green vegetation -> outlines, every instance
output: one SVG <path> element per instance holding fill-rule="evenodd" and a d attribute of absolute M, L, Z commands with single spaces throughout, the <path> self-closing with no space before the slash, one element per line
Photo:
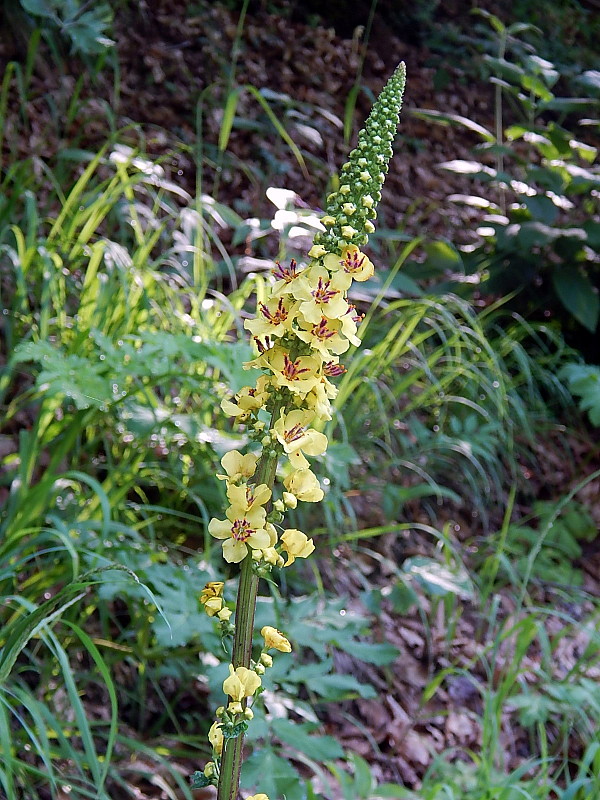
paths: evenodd
<path fill-rule="evenodd" d="M 323 503 L 294 511 L 293 524 L 315 538 L 316 559 L 288 568 L 281 592 L 272 585 L 258 601 L 257 626 L 276 622 L 292 642 L 293 654 L 280 654 L 255 705 L 242 796 L 258 791 L 289 800 L 396 797 L 417 800 L 594 800 L 600 795 L 600 722 L 597 552 L 600 401 L 598 354 L 600 255 L 597 150 L 598 75 L 583 55 L 586 37 L 557 35 L 552 53 L 530 27 L 544 22 L 523 2 L 523 17 L 469 21 L 473 73 L 492 78 L 493 117 L 485 123 L 443 110 L 417 113 L 436 124 L 458 126 L 479 138 L 471 161 L 446 152 L 445 172 L 472 176 L 476 188 L 453 199 L 457 208 L 482 208 L 474 245 L 444 239 L 427 231 L 381 230 L 372 251 L 377 273 L 355 293 L 364 345 L 347 359 L 331 421 L 322 426 L 331 446 L 314 464 L 326 494 Z M 20 1 L 4 5 L 24 46 L 22 57 L 6 65 L 0 91 L 0 134 L 4 157 L 0 193 L 0 796 L 13 800 L 148 798 L 195 798 L 188 777 L 211 757 L 207 734 L 230 660 L 216 624 L 198 602 L 203 585 L 222 574 L 221 548 L 206 529 L 226 501 L 219 463 L 224 454 L 247 443 L 219 406 L 226 394 L 249 383 L 242 364 L 254 356 L 243 323 L 266 296 L 274 260 L 301 259 L 315 229 L 316 203 L 281 190 L 291 173 L 316 175 L 324 207 L 332 157 L 312 146 L 333 136 L 318 105 L 263 90 L 237 77 L 240 63 L 253 54 L 241 44 L 251 9 L 243 2 L 229 72 L 185 112 L 196 124 L 194 145 L 184 137 L 177 144 L 195 173 L 191 187 L 156 149 L 143 126 L 106 110 L 101 146 L 75 123 L 87 85 L 74 79 L 71 95 L 56 101 L 42 135 L 61 142 L 55 157 L 23 156 L 19 138 L 33 137 L 32 104 L 38 102 L 40 58 L 68 74 L 74 53 L 119 93 L 115 28 L 126 5 Z M 273 212 L 247 207 L 247 197 L 227 188 L 236 172 L 274 199 Z M 341 148 L 367 69 L 362 58 L 353 96 L 340 98 L 338 135 Z M 235 149 L 242 134 L 274 143 L 256 153 Z M 293 125 L 314 132 L 311 147 Z"/>

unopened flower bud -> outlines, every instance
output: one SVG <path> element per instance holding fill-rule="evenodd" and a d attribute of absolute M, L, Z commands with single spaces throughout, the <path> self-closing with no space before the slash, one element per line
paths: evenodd
<path fill-rule="evenodd" d="M 216 772 L 216 767 L 214 763 L 215 762 L 209 761 L 206 765 L 204 769 L 203 773 L 206 778 L 210 778 L 214 776 Z"/>
<path fill-rule="evenodd" d="M 244 711 L 244 718 L 247 720 L 252 720 L 254 716 L 252 709 L 248 708 L 247 707 Z"/>
<path fill-rule="evenodd" d="M 230 714 L 234 715 L 243 714 L 243 708 L 241 702 L 237 701 L 233 701 L 228 706 L 228 710 Z"/>
<path fill-rule="evenodd" d="M 266 669 L 264 664 L 258 663 L 254 668 L 257 674 L 262 676 L 263 674 L 264 676 Z"/>
<path fill-rule="evenodd" d="M 260 660 L 265 667 L 272 667 L 273 663 L 273 659 L 271 655 L 267 653 L 262 653 L 260 657 Z"/>
<path fill-rule="evenodd" d="M 282 499 L 278 499 L 273 503 L 273 507 L 276 511 L 280 512 L 284 512 L 286 507 L 284 502 Z"/>
<path fill-rule="evenodd" d="M 296 496 L 289 492 L 284 491 L 282 497 L 283 501 L 287 507 L 293 509 L 297 507 L 297 500 Z"/>
<path fill-rule="evenodd" d="M 220 620 L 225 622 L 229 620 L 232 615 L 232 613 L 231 609 L 225 607 L 221 609 L 217 615 L 219 619 Z"/>

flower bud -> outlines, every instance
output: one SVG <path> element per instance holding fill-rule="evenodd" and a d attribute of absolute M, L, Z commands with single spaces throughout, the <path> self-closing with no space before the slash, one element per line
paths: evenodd
<path fill-rule="evenodd" d="M 264 666 L 268 668 L 273 666 L 273 659 L 271 655 L 267 653 L 262 653 L 260 657 L 260 660 Z"/>
<path fill-rule="evenodd" d="M 261 634 L 265 640 L 265 647 L 277 649 L 281 652 L 289 653 L 292 650 L 291 645 L 287 638 L 276 629 L 270 626 L 264 626 L 261 630 Z"/>

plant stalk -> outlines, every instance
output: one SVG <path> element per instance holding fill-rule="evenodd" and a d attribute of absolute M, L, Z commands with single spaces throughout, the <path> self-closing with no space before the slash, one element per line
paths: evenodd
<path fill-rule="evenodd" d="M 253 569 L 253 561 L 250 554 L 242 561 L 236 604 L 235 631 L 232 656 L 232 663 L 235 668 L 242 666 L 249 669 L 252 653 L 254 621 L 259 579 Z M 223 748 L 219 778 L 217 800 L 237 800 L 238 795 L 243 753 L 243 743 L 244 737 L 243 733 L 234 739 L 226 739 Z M 255 481 L 257 485 L 264 483 L 272 489 L 277 469 L 278 453 L 269 450 L 263 454 L 258 464 Z M 279 416 L 282 405 L 280 401 L 275 407 L 272 414 L 269 429 Z"/>

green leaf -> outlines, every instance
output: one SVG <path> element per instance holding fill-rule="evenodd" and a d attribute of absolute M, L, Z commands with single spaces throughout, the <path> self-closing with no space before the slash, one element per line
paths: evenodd
<path fill-rule="evenodd" d="M 430 594 L 434 596 L 446 596 L 452 594 L 468 599 L 473 597 L 473 588 L 470 578 L 462 566 L 451 567 L 447 565 L 426 557 L 417 556 L 404 561 L 403 570 L 415 580 Z"/>
<path fill-rule="evenodd" d="M 519 84 L 525 74 L 525 70 L 521 67 L 505 60 L 505 59 L 493 57 L 485 54 L 483 58 L 485 62 L 491 69 L 494 74 L 506 79 L 510 81 L 514 84 Z"/>
<path fill-rule="evenodd" d="M 343 641 L 338 647 L 364 662 L 380 666 L 391 663 L 398 657 L 399 653 L 398 649 L 394 646 L 388 643 L 380 643 L 349 641 Z"/>
<path fill-rule="evenodd" d="M 226 150 L 229 140 L 234 120 L 237 107 L 241 93 L 241 87 L 233 90 L 228 94 L 223 112 L 218 140 L 218 147 L 221 152 Z"/>
<path fill-rule="evenodd" d="M 553 97 L 552 92 L 547 87 L 545 82 L 541 78 L 531 75 L 524 75 L 521 80 L 522 87 L 546 102 L 551 101 Z"/>
<path fill-rule="evenodd" d="M 20 0 L 20 3 L 24 10 L 33 15 L 49 18 L 55 18 L 56 16 L 58 3 L 56 1 L 52 2 L 52 0 Z"/>
<path fill-rule="evenodd" d="M 443 271 L 448 271 L 464 273 L 464 266 L 462 258 L 460 254 L 450 242 L 443 240 L 428 242 L 424 245 L 424 249 L 427 255 L 427 261 L 436 269 Z"/>
<path fill-rule="evenodd" d="M 432 121 L 442 125 L 448 125 L 452 124 L 461 126 L 479 135 L 485 142 L 495 142 L 495 137 L 493 133 L 481 125 L 466 117 L 456 114 L 438 111 L 431 109 L 416 109 L 411 111 L 412 115 L 418 118 Z"/>
<path fill-rule="evenodd" d="M 329 759 L 343 758 L 343 749 L 336 739 L 330 736 L 311 735 L 311 730 L 314 726 L 309 723 L 296 723 L 284 718 L 275 718 L 271 725 L 272 730 L 281 741 L 306 755 L 306 756 L 319 762 Z"/>
<path fill-rule="evenodd" d="M 578 270 L 568 270 L 563 267 L 554 271 L 552 277 L 553 286 L 560 300 L 567 310 L 588 330 L 593 333 L 596 329 L 600 312 L 600 298 L 589 278 Z"/>
<path fill-rule="evenodd" d="M 556 98 L 540 104 L 540 110 L 550 110 L 568 114 L 569 113 L 590 112 L 592 106 L 597 106 L 600 101 L 589 98 L 568 98 L 570 97 Z"/>
<path fill-rule="evenodd" d="M 325 675 L 319 678 L 318 682 L 308 684 L 312 691 L 326 700 L 338 702 L 347 699 L 351 699 L 356 696 L 366 699 L 374 699 L 377 695 L 375 689 L 369 684 L 361 684 L 353 675 L 333 674 L 331 675 Z"/>
<path fill-rule="evenodd" d="M 191 777 L 191 789 L 201 789 L 206 787 L 212 784 L 212 780 L 206 777 L 202 771 L 195 771 Z"/>
<path fill-rule="evenodd" d="M 552 225 L 555 221 L 558 215 L 558 209 L 551 199 L 545 195 L 539 194 L 531 196 L 526 196 L 522 198 L 523 201 L 534 219 L 542 222 L 548 225 Z"/>
<path fill-rule="evenodd" d="M 291 765 L 288 760 L 280 757 L 271 749 L 255 751 L 243 764 L 241 782 L 243 787 L 248 790 L 256 788 L 258 792 L 264 793 L 271 798 L 278 798 L 285 797 L 289 800 L 301 800 L 303 793 L 300 779 L 297 772 Z"/>
<path fill-rule="evenodd" d="M 594 365 L 576 364 L 567 364 L 560 371 L 558 377 L 567 381 L 571 392 L 581 398 L 579 405 L 582 410 L 587 412 L 593 425 L 600 427 L 600 367 Z"/>
<path fill-rule="evenodd" d="M 528 692 L 517 696 L 510 698 L 510 705 L 520 711 L 519 716 L 520 723 L 526 727 L 530 727 L 539 723 L 543 723 L 547 722 L 551 714 L 552 710 L 556 708 L 556 703 L 543 695 L 538 693 Z"/>
<path fill-rule="evenodd" d="M 579 76 L 576 80 L 577 83 L 581 84 L 589 91 L 593 94 L 600 95 L 600 70 L 587 70 Z"/>

